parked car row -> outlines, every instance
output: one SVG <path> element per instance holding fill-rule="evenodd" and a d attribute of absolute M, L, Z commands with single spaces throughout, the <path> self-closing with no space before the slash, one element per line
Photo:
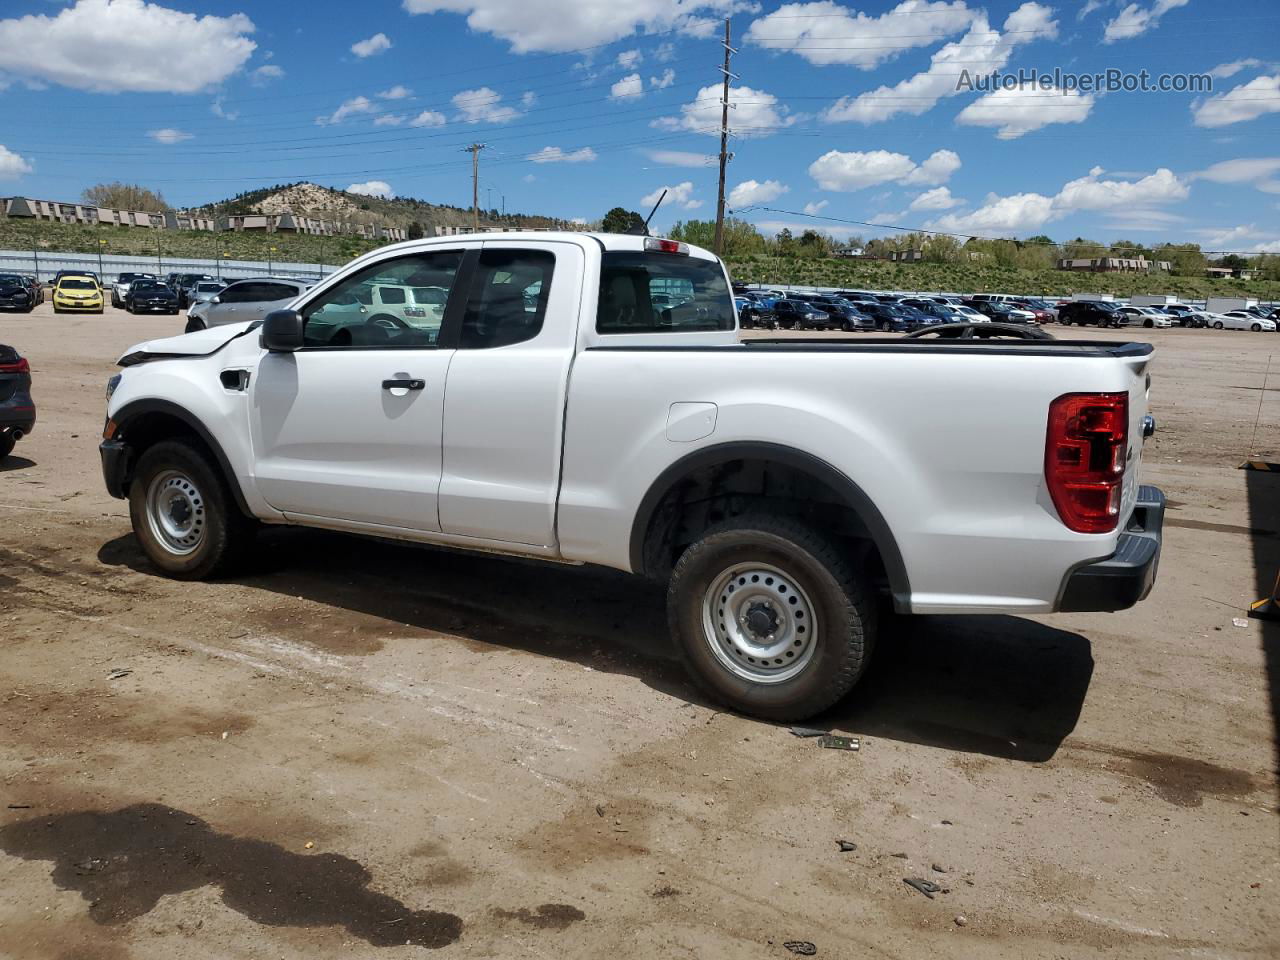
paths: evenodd
<path fill-rule="evenodd" d="M 0 279 L 0 310 L 29 312 L 45 299 L 43 287 L 33 276 L 16 274 L 1 274 Z"/>
<path fill-rule="evenodd" d="M 884 332 L 911 332 L 934 323 L 978 322 L 989 321 L 1006 324 L 1056 324 L 1083 326 L 1167 328 L 1175 326 L 1274 332 L 1280 322 L 1280 308 L 1246 305 L 1236 309 L 1210 310 L 1179 303 L 1126 303 L 1077 295 L 1068 301 L 1000 294 L 976 294 L 971 297 L 949 294 L 920 295 L 845 291 L 810 293 L 749 289 L 738 284 L 735 289 L 735 300 L 743 328 L 873 330 Z"/>

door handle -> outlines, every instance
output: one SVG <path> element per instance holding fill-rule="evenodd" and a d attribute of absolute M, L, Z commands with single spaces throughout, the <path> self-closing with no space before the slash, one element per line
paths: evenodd
<path fill-rule="evenodd" d="M 386 390 L 399 389 L 404 389 L 413 391 L 425 389 L 425 379 L 407 378 L 405 379 L 387 379 L 382 381 L 382 388 Z"/>

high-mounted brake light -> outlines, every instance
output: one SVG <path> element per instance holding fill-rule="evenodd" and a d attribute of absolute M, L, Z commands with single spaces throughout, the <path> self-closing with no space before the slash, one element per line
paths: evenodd
<path fill-rule="evenodd" d="M 1113 531 L 1118 523 L 1128 439 L 1128 393 L 1064 394 L 1052 402 L 1049 412 L 1045 459 L 1045 476 L 1049 492 L 1063 522 L 1071 530 L 1084 533 L 1105 533 Z"/>
<path fill-rule="evenodd" d="M 649 252 L 658 252 L 687 255 L 689 251 L 687 244 L 673 240 L 651 237 L 645 237 L 645 250 Z"/>
<path fill-rule="evenodd" d="M 5 364 L 0 364 L 0 373 L 21 374 L 30 374 L 29 361 L 25 358 L 20 358 L 15 363 Z"/>

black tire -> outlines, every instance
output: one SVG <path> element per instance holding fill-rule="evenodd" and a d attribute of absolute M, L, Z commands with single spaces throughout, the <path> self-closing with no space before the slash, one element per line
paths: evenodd
<path fill-rule="evenodd" d="M 0 433 L 0 461 L 3 461 L 14 449 L 16 442 L 11 432 L 7 432 Z"/>
<path fill-rule="evenodd" d="M 130 516 L 134 532 L 149 560 L 167 576 L 182 580 L 208 579 L 231 571 L 251 541 L 256 524 L 241 513 L 221 472 L 203 449 L 186 441 L 161 441 L 147 449 L 138 460 L 129 494 Z M 192 516 L 196 540 L 189 553 L 180 553 L 170 548 L 152 526 L 148 503 L 152 486 L 166 476 L 181 478 L 188 502 L 197 504 Z"/>
<path fill-rule="evenodd" d="M 891 332 L 891 325 L 886 321 L 882 321 L 879 325 L 879 329 L 883 332 Z"/>
<path fill-rule="evenodd" d="M 191 333 L 206 329 L 205 324 L 198 318 L 188 318 L 188 320 L 184 330 L 185 333 Z"/>
<path fill-rule="evenodd" d="M 1146 319 L 1143 324 L 1144 328 L 1154 328 L 1154 321 L 1150 319 Z"/>
<path fill-rule="evenodd" d="M 1212 326 L 1216 330 L 1220 330 L 1224 329 L 1224 325 L 1222 321 L 1215 321 Z"/>
<path fill-rule="evenodd" d="M 826 710 L 853 689 L 869 661 L 876 629 L 876 609 L 861 575 L 850 564 L 843 549 L 807 525 L 788 517 L 763 514 L 739 517 L 710 528 L 682 554 L 672 574 L 668 590 L 668 620 L 685 665 L 697 685 L 713 699 L 743 713 L 781 722 L 802 720 Z M 819 632 L 804 641 L 812 648 L 801 653 L 808 661 L 793 675 L 769 683 L 740 676 L 722 662 L 720 656 L 731 657 L 726 644 L 719 655 L 704 625 L 704 605 L 708 595 L 736 564 L 760 564 L 784 572 L 812 608 L 810 623 L 816 620 Z M 800 621 L 795 619 L 787 629 L 803 631 Z M 736 587 L 730 576 L 727 597 Z M 802 641 L 799 633 L 791 632 L 797 645 Z M 763 669 L 774 670 L 766 657 Z"/>
<path fill-rule="evenodd" d="M 1262 328 L 1260 324 L 1256 323 L 1253 323 L 1250 328 L 1252 332 L 1260 332 Z"/>

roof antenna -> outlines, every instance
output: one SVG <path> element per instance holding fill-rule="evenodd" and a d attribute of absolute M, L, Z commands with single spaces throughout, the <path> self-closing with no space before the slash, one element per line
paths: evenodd
<path fill-rule="evenodd" d="M 665 187 L 662 192 L 647 218 L 638 227 L 634 225 L 625 232 L 629 235 L 649 236 L 648 226 L 650 222 L 665 198 L 668 191 Z"/>

